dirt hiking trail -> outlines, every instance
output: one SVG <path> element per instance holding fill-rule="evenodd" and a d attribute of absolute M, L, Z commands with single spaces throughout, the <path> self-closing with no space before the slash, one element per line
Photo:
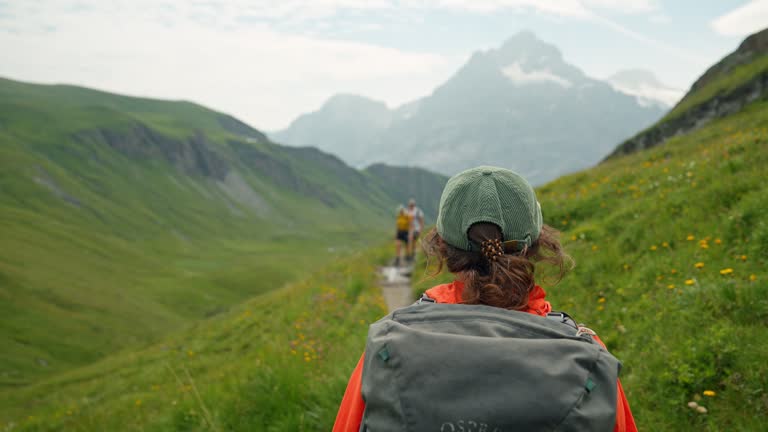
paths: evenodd
<path fill-rule="evenodd" d="M 382 267 L 380 271 L 382 278 L 381 286 L 383 296 L 387 305 L 388 312 L 407 306 L 413 303 L 411 283 L 410 277 L 413 271 L 413 265 L 397 267 L 399 266 L 389 265 L 391 266 Z"/>

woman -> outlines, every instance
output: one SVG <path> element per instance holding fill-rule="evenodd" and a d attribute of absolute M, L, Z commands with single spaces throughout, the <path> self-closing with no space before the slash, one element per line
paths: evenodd
<path fill-rule="evenodd" d="M 519 311 L 543 317 L 551 316 L 552 306 L 545 299 L 545 291 L 534 281 L 535 263 L 539 262 L 554 265 L 559 271 L 558 281 L 569 268 L 570 260 L 561 247 L 555 230 L 543 224 L 541 210 L 531 186 L 520 176 L 508 170 L 492 167 L 478 167 L 458 174 L 448 181 L 441 197 L 437 226 L 424 240 L 427 254 L 437 258 L 441 268 L 445 265 L 455 276 L 455 282 L 430 288 L 422 299 L 439 304 L 434 306 L 417 305 L 400 310 L 399 315 L 415 314 L 446 307 L 466 311 L 461 313 L 489 312 L 525 318 L 532 315 L 503 311 Z M 484 364 L 467 363 L 467 358 L 483 354 L 468 349 L 463 351 L 457 340 L 464 341 L 469 339 L 448 339 L 453 345 L 455 354 L 421 367 L 432 383 L 408 390 L 411 397 L 384 398 L 384 402 L 398 400 L 386 415 L 404 418 L 411 426 L 431 414 L 432 407 L 428 405 L 415 414 L 404 406 L 407 402 L 429 397 L 439 399 L 444 406 L 460 396 L 481 411 L 488 406 L 480 403 L 486 393 L 503 393 L 512 395 L 508 404 L 500 406 L 511 407 L 522 393 L 523 403 L 536 407 L 548 407 L 548 400 L 525 400 L 526 395 L 534 394 L 535 385 L 513 390 L 493 387 L 484 392 L 469 387 L 459 388 L 455 396 L 434 388 L 444 386 L 444 382 L 461 381 L 450 371 L 451 363 L 462 364 L 455 374 L 473 374 L 484 379 L 507 372 L 507 357 L 496 358 Z M 369 404 L 382 402 L 376 392 L 386 392 L 387 380 L 371 385 L 373 366 L 386 362 L 391 354 L 385 348 L 369 358 L 363 356 L 352 375 L 340 407 L 333 432 L 359 431 L 366 405 L 362 395 L 365 391 Z M 603 387 L 610 391 L 606 404 L 610 412 L 602 424 L 622 432 L 637 431 L 627 400 L 614 371 Z M 489 432 L 506 429 L 473 418 L 459 418 L 433 423 L 435 430 L 456 431 L 472 430 Z M 570 363 L 553 374 L 548 368 L 561 359 L 548 358 L 530 370 L 542 370 L 546 379 L 554 379 L 554 398 L 571 389 L 560 385 L 561 369 L 570 369 Z M 583 335 L 584 328 L 579 327 L 576 334 L 586 340 L 573 337 L 564 342 L 570 346 L 590 348 L 604 353 L 603 357 L 613 359 L 596 336 Z M 418 352 L 418 343 L 413 350 L 398 353 L 416 363 L 431 351 Z M 577 401 L 588 400 L 595 384 L 588 378 L 586 390 L 579 389 Z M 526 318 L 535 321 L 538 327 L 564 329 L 561 324 L 538 318 Z M 517 340 L 507 343 L 503 339 L 488 346 L 491 350 L 503 345 L 515 352 Z M 368 350 L 372 349 L 372 334 L 386 318 L 371 326 Z M 412 385 L 413 379 L 404 380 L 399 375 L 389 379 L 404 381 L 392 386 Z M 366 371 L 369 382 L 363 385 L 363 364 L 372 368 Z M 520 424 L 507 416 L 506 426 Z M 388 328 L 402 328 L 400 324 L 384 323 Z M 409 361 L 399 360 L 388 365 L 401 365 Z M 616 383 L 616 389 L 610 389 L 612 381 Z M 555 424 L 559 425 L 565 420 L 559 419 Z M 466 402 L 457 408 L 466 408 Z M 455 325 L 449 332 L 455 332 Z"/>

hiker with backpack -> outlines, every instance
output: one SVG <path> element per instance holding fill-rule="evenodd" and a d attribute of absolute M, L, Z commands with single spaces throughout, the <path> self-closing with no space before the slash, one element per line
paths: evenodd
<path fill-rule="evenodd" d="M 395 253 L 395 266 L 399 266 L 401 261 L 401 256 L 403 249 L 407 254 L 410 234 L 411 219 L 406 209 L 401 205 L 400 205 L 396 219 Z"/>
<path fill-rule="evenodd" d="M 415 305 L 396 310 L 370 326 L 366 349 L 351 377 L 337 415 L 333 432 L 378 431 L 502 432 L 511 431 L 597 431 L 636 432 L 635 422 L 618 378 L 620 363 L 609 353 L 594 332 L 575 323 L 566 313 L 553 312 L 544 290 L 533 277 L 538 264 L 554 265 L 559 279 L 569 270 L 571 262 L 558 240 L 557 231 L 543 223 L 541 209 L 531 186 L 523 178 L 509 170 L 492 167 L 479 167 L 460 173 L 449 180 L 442 194 L 436 228 L 424 238 L 425 251 L 456 276 L 453 282 L 429 288 Z"/>

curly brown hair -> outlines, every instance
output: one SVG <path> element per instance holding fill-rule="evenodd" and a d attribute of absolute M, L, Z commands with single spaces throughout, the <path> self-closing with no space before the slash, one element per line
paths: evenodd
<path fill-rule="evenodd" d="M 481 304 L 513 310 L 522 310 L 527 307 L 530 292 L 535 286 L 534 275 L 537 263 L 544 263 L 552 265 L 556 271 L 550 283 L 555 284 L 573 267 L 573 260 L 566 254 L 559 241 L 559 231 L 547 225 L 543 225 L 539 238 L 529 247 L 515 254 L 507 253 L 490 260 L 479 251 L 465 251 L 446 244 L 434 228 L 426 235 L 422 243 L 427 256 L 437 258 L 438 265 L 434 275 L 439 274 L 444 266 L 458 277 L 465 285 L 462 296 L 464 304 Z M 502 240 L 502 234 L 499 226 L 489 223 L 475 223 L 468 231 L 469 240 L 473 243 L 479 245 L 487 241 Z"/>

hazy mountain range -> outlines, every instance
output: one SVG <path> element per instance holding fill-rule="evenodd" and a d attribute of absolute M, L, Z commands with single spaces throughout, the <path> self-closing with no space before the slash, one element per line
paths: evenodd
<path fill-rule="evenodd" d="M 608 82 L 589 77 L 576 67 L 566 62 L 556 47 L 540 40 L 532 32 L 520 32 L 496 49 L 476 52 L 451 78 L 426 97 L 394 109 L 388 109 L 385 104 L 355 95 L 335 95 L 317 111 L 299 116 L 287 129 L 271 134 L 272 138 L 281 143 L 298 146 L 316 146 L 339 156 L 351 165 L 364 166 L 377 162 L 425 167 L 449 175 L 479 164 L 501 165 L 517 171 L 539 184 L 565 173 L 590 166 L 606 155 L 620 142 L 659 118 L 674 99 L 674 90 L 662 84 L 651 74 L 639 70 L 615 74 Z"/>

